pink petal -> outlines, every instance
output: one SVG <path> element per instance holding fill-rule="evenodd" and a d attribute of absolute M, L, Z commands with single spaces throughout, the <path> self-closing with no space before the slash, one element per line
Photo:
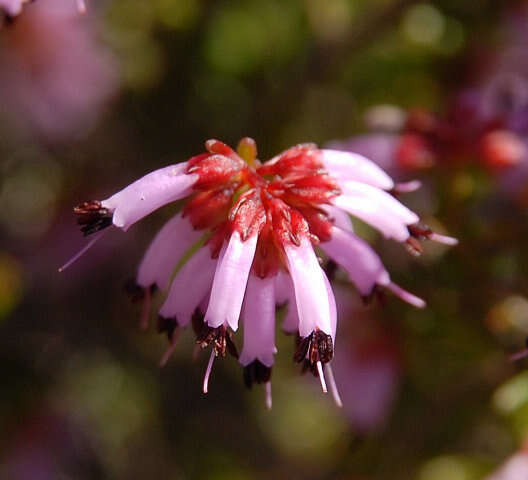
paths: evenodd
<path fill-rule="evenodd" d="M 189 248 L 200 239 L 203 232 L 198 231 L 194 229 L 189 221 L 178 214 L 168 221 L 157 234 L 147 250 L 139 266 L 137 277 L 137 283 L 141 286 L 145 288 L 155 284 L 162 290 L 166 290 L 168 286 L 171 276 L 178 263 Z"/>
<path fill-rule="evenodd" d="M 188 324 L 195 310 L 209 293 L 212 284 L 217 261 L 212 258 L 208 247 L 202 247 L 195 253 L 181 269 L 174 279 L 171 285 L 168 297 L 158 313 L 165 318 L 176 318 L 180 326 L 184 326 Z"/>
<path fill-rule="evenodd" d="M 333 341 L 334 351 L 335 349 L 335 343 L 337 324 L 337 309 L 335 297 L 330 283 L 324 271 L 322 271 L 324 279 L 326 290 L 328 297 L 329 301 L 330 313 L 331 336 Z"/>
<path fill-rule="evenodd" d="M 113 221 L 114 225 L 126 231 L 130 226 L 155 210 L 169 203 L 185 197 L 191 193 L 191 188 L 198 178 L 196 174 L 189 175 L 185 174 L 187 163 L 181 163 L 156 170 L 146 175 L 107 199 L 101 202 L 103 207 L 108 208 L 113 214 Z"/>
<path fill-rule="evenodd" d="M 323 149 L 323 162 L 330 174 L 340 179 L 357 181 L 366 183 L 378 188 L 389 190 L 393 188 L 394 184 L 391 178 L 377 165 L 363 156 L 355 153 L 347 152 L 336 150 Z"/>
<path fill-rule="evenodd" d="M 283 319 L 282 328 L 284 332 L 292 334 L 297 332 L 299 327 L 299 321 L 295 298 L 295 293 L 293 283 L 289 274 L 280 271 L 275 278 L 275 293 L 276 303 L 280 305 L 287 303 L 287 310 Z"/>
<path fill-rule="evenodd" d="M 275 301 L 274 288 L 275 280 L 272 276 L 262 279 L 254 275 L 250 275 L 248 280 L 243 310 L 244 342 L 239 362 L 244 366 L 246 366 L 255 360 L 258 360 L 267 367 L 271 367 L 274 361 L 273 356 L 277 351 L 275 344 Z"/>
<path fill-rule="evenodd" d="M 406 224 L 399 219 L 388 214 L 376 204 L 365 199 L 357 198 L 344 195 L 340 195 L 333 200 L 334 205 L 342 209 L 369 224 L 378 230 L 387 238 L 392 238 L 398 241 L 403 242 L 409 237 L 409 233 Z"/>
<path fill-rule="evenodd" d="M 413 212 L 406 207 L 391 195 L 384 191 L 366 184 L 354 181 L 341 181 L 340 185 L 343 191 L 343 195 L 356 199 L 358 201 L 368 201 L 375 205 L 387 215 L 393 216 L 398 218 L 404 223 L 408 225 L 415 223 L 419 221 L 419 217 Z"/>
<path fill-rule="evenodd" d="M 309 335 L 318 328 L 328 335 L 332 335 L 331 308 L 330 301 L 325 284 L 324 275 L 308 238 L 304 237 L 299 247 L 288 243 L 284 246 L 289 270 L 294 286 L 296 302 L 299 319 L 299 333 L 303 338 Z"/>
<path fill-rule="evenodd" d="M 321 243 L 320 246 L 328 256 L 344 268 L 347 272 L 351 281 L 356 285 L 361 295 L 368 295 L 376 284 L 387 285 L 390 281 L 389 275 L 375 251 L 363 240 L 351 232 L 346 232 L 336 227 L 332 227 L 332 236 L 329 241 Z"/>
<path fill-rule="evenodd" d="M 331 149 L 352 152 L 363 156 L 369 159 L 383 170 L 387 171 L 398 169 L 397 160 L 397 151 L 401 141 L 401 137 L 399 134 L 379 133 L 368 134 L 355 136 L 343 141 L 336 141 L 332 142 L 327 146 Z"/>
<path fill-rule="evenodd" d="M 344 230 L 349 231 L 354 231 L 353 223 L 349 215 L 344 211 L 338 208 L 331 205 L 322 205 L 321 208 L 326 211 L 330 218 L 334 223 L 334 225 Z"/>
<path fill-rule="evenodd" d="M 253 235 L 245 241 L 241 240 L 239 232 L 235 231 L 231 236 L 228 244 L 222 249 L 214 277 L 211 297 L 205 317 L 205 322 L 211 327 L 215 328 L 227 324 L 235 331 L 238 327 L 238 321 L 246 287 L 257 244 L 257 235 Z"/>

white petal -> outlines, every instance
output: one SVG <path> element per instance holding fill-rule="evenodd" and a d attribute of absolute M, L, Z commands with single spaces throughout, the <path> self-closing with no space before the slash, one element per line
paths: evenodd
<path fill-rule="evenodd" d="M 145 288 L 155 284 L 162 290 L 167 289 L 172 274 L 178 263 L 187 250 L 198 241 L 203 233 L 194 229 L 188 219 L 184 218 L 179 214 L 168 221 L 157 234 L 149 246 L 138 268 L 137 283 L 141 286 Z"/>
<path fill-rule="evenodd" d="M 247 286 L 243 310 L 244 340 L 243 347 L 240 358 L 240 363 L 245 366 L 256 360 L 258 360 L 267 367 L 271 367 L 273 363 L 273 356 L 277 351 L 275 344 L 275 298 L 274 291 L 275 277 L 270 277 L 262 279 L 254 275 L 250 275 Z"/>
<path fill-rule="evenodd" d="M 198 174 L 186 175 L 187 163 L 181 163 L 156 170 L 146 175 L 115 194 L 109 198 L 101 202 L 102 206 L 113 212 L 113 224 L 126 231 L 130 226 L 160 207 L 189 195 L 192 191 L 191 188 L 198 178 Z"/>
<path fill-rule="evenodd" d="M 378 230 L 387 238 L 392 238 L 401 242 L 405 241 L 409 236 L 407 225 L 398 218 L 393 216 L 382 210 L 374 203 L 364 198 L 357 198 L 344 195 L 340 195 L 333 200 L 334 205 L 342 209 L 369 224 Z"/>
<path fill-rule="evenodd" d="M 300 246 L 288 244 L 284 246 L 290 274 L 294 285 L 296 302 L 299 319 L 299 332 L 302 338 L 310 335 L 314 330 L 319 329 L 329 335 L 332 335 L 331 316 L 331 307 L 324 279 L 324 275 L 310 242 L 307 238 L 302 238 Z"/>
<path fill-rule="evenodd" d="M 334 176 L 340 179 L 353 180 L 366 183 L 376 187 L 388 190 L 392 189 L 394 184 L 391 178 L 377 165 L 363 156 L 355 153 L 327 149 L 323 149 L 323 162 L 328 171 Z"/>
<path fill-rule="evenodd" d="M 335 297 L 330 283 L 324 271 L 322 271 L 324 278 L 325 285 L 329 301 L 330 313 L 330 318 L 331 332 L 330 334 L 332 338 L 334 350 L 335 350 L 335 343 L 337 324 L 337 309 Z"/>
<path fill-rule="evenodd" d="M 390 194 L 378 188 L 373 187 L 364 183 L 353 181 L 341 181 L 340 185 L 343 191 L 344 196 L 355 198 L 359 201 L 363 200 L 371 202 L 374 204 L 387 215 L 395 216 L 408 225 L 415 223 L 419 221 L 419 217 L 413 212 L 406 207 Z"/>
<path fill-rule="evenodd" d="M 209 293 L 212 284 L 217 261 L 211 258 L 210 249 L 206 246 L 198 250 L 181 269 L 174 279 L 171 285 L 168 297 L 158 313 L 165 318 L 176 318 L 180 326 L 184 326 L 188 324 L 195 310 Z"/>
<path fill-rule="evenodd" d="M 250 270 L 255 253 L 258 237 L 254 235 L 243 242 L 236 230 L 231 236 L 228 245 L 224 247 L 220 255 L 214 278 L 210 301 L 205 317 L 205 322 L 211 327 L 215 328 L 227 323 L 235 331 L 238 327 L 238 321 Z"/>

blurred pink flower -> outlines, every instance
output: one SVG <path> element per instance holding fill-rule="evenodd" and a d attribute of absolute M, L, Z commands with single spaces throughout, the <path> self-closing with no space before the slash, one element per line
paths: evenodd
<path fill-rule="evenodd" d="M 496 471 L 491 475 L 486 478 L 486 480 L 521 480 L 528 479 L 528 450 L 522 450 L 511 457 Z"/>
<path fill-rule="evenodd" d="M 85 135 L 98 117 L 102 108 L 117 89 L 118 81 L 116 66 L 110 54 L 97 43 L 94 30 L 89 18 L 79 15 L 75 1 L 56 0 L 37 1 L 14 21 L 0 30 L 0 63 L 2 67 L 0 71 L 0 107 L 7 112 L 11 121 L 20 128 L 28 127 L 49 138 L 79 137 Z"/>
<path fill-rule="evenodd" d="M 0 10 L 3 10 L 9 17 L 13 17 L 17 15 L 21 12 L 23 4 L 30 0 L 0 0 Z"/>
<path fill-rule="evenodd" d="M 3 449 L 0 461 L 0 475 L 1 479 L 32 480 L 55 480 L 61 478 L 80 478 L 85 470 L 99 472 L 101 467 L 100 462 L 90 438 L 79 425 L 66 415 L 58 413 L 47 407 L 42 410 L 28 417 L 15 431 L 10 433 L 10 442 L 8 447 Z"/>
<path fill-rule="evenodd" d="M 283 327 L 289 333 L 298 333 L 299 340 L 295 358 L 319 377 L 323 391 L 327 389 L 323 369 L 327 372 L 336 403 L 341 404 L 329 363 L 333 357 L 337 320 L 336 305 L 332 289 L 313 248 L 318 247 L 330 258 L 342 266 L 363 297 L 385 288 L 416 307 L 423 307 L 426 303 L 393 283 L 380 258 L 368 244 L 354 233 L 348 214 L 358 217 L 378 230 L 384 236 L 420 249 L 419 239 L 429 239 L 454 245 L 455 239 L 438 235 L 418 223 L 420 218 L 389 193 L 396 187 L 391 178 L 375 164 L 360 155 L 319 148 L 311 144 L 295 146 L 262 164 L 258 159 L 255 141 L 246 137 L 239 144 L 237 152 L 218 140 L 206 141 L 206 151 L 183 163 L 153 171 L 105 200 L 84 202 L 75 209 L 85 235 L 96 233 L 112 225 L 125 231 L 142 218 L 164 205 L 193 195 L 180 214 L 169 220 L 153 240 L 138 269 L 136 295 L 145 299 L 145 327 L 148 323 L 150 295 L 155 286 L 170 292 L 160 310 L 159 329 L 168 333 L 171 344 L 165 362 L 175 346 L 177 329 L 192 322 L 201 348 L 212 347 L 203 385 L 206 394 L 214 358 L 228 353 L 238 357 L 232 336 L 242 318 L 244 326 L 244 344 L 239 360 L 243 367 L 246 384 L 266 383 L 267 404 L 271 405 L 270 377 L 275 353 L 275 306 L 287 302 L 290 308 Z"/>
<path fill-rule="evenodd" d="M 340 386 L 340 391 L 344 412 L 351 425 L 362 434 L 376 431 L 383 427 L 390 413 L 397 394 L 401 373 L 401 359 L 397 339 L 378 322 L 373 311 L 368 309 L 344 287 L 334 288 L 342 327 L 340 333 L 340 347 L 336 352 L 333 364 L 336 380 Z"/>

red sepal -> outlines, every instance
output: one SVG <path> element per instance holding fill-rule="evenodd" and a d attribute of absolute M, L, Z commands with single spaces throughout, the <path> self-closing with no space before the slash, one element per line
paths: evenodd
<path fill-rule="evenodd" d="M 197 190 L 207 190 L 220 187 L 227 183 L 236 174 L 245 166 L 244 162 L 238 158 L 230 158 L 226 156 L 218 154 L 204 154 L 201 156 L 195 157 L 189 161 L 189 166 L 187 172 L 190 174 L 195 173 L 199 175 L 199 179 L 192 187 Z"/>

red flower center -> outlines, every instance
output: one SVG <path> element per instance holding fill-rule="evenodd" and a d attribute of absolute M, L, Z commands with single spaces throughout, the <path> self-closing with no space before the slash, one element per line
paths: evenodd
<path fill-rule="evenodd" d="M 257 250 L 253 267 L 255 274 L 262 278 L 275 273 L 283 262 L 283 245 L 290 243 L 299 245 L 302 236 L 309 236 L 314 244 L 329 239 L 332 221 L 322 207 L 341 193 L 337 183 L 324 168 L 321 151 L 311 144 L 293 147 L 262 165 L 257 159 L 255 142 L 250 138 L 241 139 L 236 152 L 220 141 L 210 140 L 205 144 L 208 152 L 192 158 L 188 163 L 188 173 L 198 174 L 199 178 L 193 187 L 197 192 L 183 210 L 195 229 L 209 229 L 214 232 L 209 242 L 213 257 L 217 257 L 224 240 L 237 230 L 243 240 L 258 234 Z"/>

